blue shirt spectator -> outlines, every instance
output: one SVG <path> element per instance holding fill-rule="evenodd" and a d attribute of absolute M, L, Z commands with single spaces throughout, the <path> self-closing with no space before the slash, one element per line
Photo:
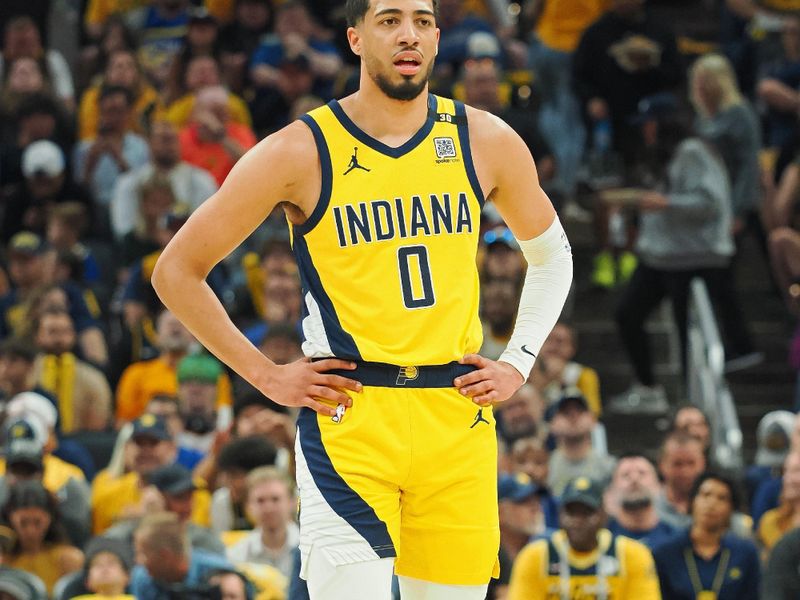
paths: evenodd
<path fill-rule="evenodd" d="M 183 581 L 176 586 L 162 583 L 153 579 L 146 568 L 141 565 L 137 565 L 132 572 L 131 583 L 131 593 L 139 600 L 165 600 L 176 597 L 172 587 L 179 587 L 185 590 L 199 587 L 205 584 L 209 576 L 219 570 L 235 570 L 225 557 L 200 550 L 191 550 L 189 569 Z"/>
<path fill-rule="evenodd" d="M 633 531 L 622 526 L 617 520 L 612 517 L 608 520 L 607 528 L 616 536 L 622 535 L 639 541 L 652 550 L 665 542 L 675 535 L 676 531 L 673 527 L 666 523 L 659 521 L 657 525 L 650 529 L 642 531 Z"/>

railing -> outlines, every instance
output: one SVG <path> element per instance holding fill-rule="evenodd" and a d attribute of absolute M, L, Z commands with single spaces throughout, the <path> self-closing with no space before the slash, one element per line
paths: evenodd
<path fill-rule="evenodd" d="M 725 359 L 723 346 L 712 306 L 705 283 L 699 277 L 691 281 L 689 301 L 688 342 L 687 355 L 687 393 L 689 400 L 704 412 L 710 420 L 712 446 L 711 457 L 714 463 L 725 469 L 738 469 L 743 466 L 742 449 L 742 434 L 733 398 L 724 376 Z"/>

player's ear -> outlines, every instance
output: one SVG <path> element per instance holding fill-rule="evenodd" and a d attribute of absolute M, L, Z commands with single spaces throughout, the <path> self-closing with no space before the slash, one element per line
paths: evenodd
<path fill-rule="evenodd" d="M 347 32 L 347 38 L 352 52 L 357 56 L 361 56 L 361 39 L 360 35 L 358 31 L 355 27 L 348 27 Z"/>

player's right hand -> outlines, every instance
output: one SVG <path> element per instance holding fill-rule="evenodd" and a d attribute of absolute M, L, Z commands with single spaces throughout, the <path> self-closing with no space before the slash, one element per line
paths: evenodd
<path fill-rule="evenodd" d="M 258 388 L 272 400 L 285 406 L 308 407 L 321 414 L 331 416 L 336 415 L 336 405 L 342 404 L 348 408 L 352 406 L 352 399 L 343 390 L 359 392 L 363 389 L 360 382 L 338 375 L 327 373 L 333 370 L 352 370 L 357 367 L 353 362 L 332 358 L 313 361 L 307 357 L 285 365 L 275 365 L 266 375 L 267 381 Z"/>

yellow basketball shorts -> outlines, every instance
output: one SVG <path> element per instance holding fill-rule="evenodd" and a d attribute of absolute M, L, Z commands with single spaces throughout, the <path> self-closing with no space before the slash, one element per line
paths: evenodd
<path fill-rule="evenodd" d="M 324 416 L 304 407 L 299 417 L 296 445 L 297 479 L 300 492 L 300 548 L 304 566 L 312 550 L 321 552 L 334 566 L 396 556 L 396 574 L 448 585 L 482 585 L 498 575 L 499 532 L 497 498 L 497 452 L 494 419 L 491 408 L 480 408 L 452 387 L 452 366 L 430 367 L 396 367 L 381 364 L 365 375 L 361 363 L 358 371 L 345 373 L 364 384 L 362 393 L 349 392 L 354 402 L 338 419 Z M 443 387 L 416 387 L 433 384 Z"/>

